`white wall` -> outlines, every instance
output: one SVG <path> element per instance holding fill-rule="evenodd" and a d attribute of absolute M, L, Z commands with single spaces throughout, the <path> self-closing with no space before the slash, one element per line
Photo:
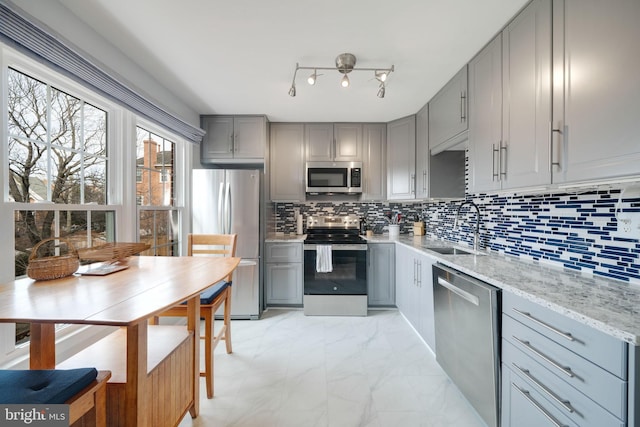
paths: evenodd
<path fill-rule="evenodd" d="M 67 41 L 95 59 L 94 64 L 99 66 L 104 71 L 124 82 L 131 88 L 137 91 L 142 95 L 164 107 L 168 111 L 192 125 L 199 127 L 199 114 L 181 100 L 178 96 L 162 85 L 149 73 L 136 64 L 113 45 L 79 19 L 68 9 L 56 0 L 9 0 L 9 2 L 41 22 L 60 35 Z"/>

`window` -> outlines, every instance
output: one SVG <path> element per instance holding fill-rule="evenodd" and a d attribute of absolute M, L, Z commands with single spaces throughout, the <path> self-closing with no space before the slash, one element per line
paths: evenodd
<path fill-rule="evenodd" d="M 54 236 L 66 237 L 76 248 L 85 247 L 114 239 L 115 212 L 107 206 L 107 192 L 108 182 L 107 129 L 108 115 L 106 111 L 78 97 L 12 68 L 7 68 L 7 119 L 9 201 L 13 204 L 15 243 L 15 277 L 26 275 L 26 266 L 33 247 L 42 240 Z M 29 337 L 22 324 L 16 327 L 16 341 L 21 342 Z"/>
<path fill-rule="evenodd" d="M 136 182 L 136 191 L 138 207 L 139 235 L 139 240 L 148 244 L 152 247 L 144 254 L 170 256 L 179 254 L 179 210 L 175 208 L 175 157 L 176 143 L 141 127 L 137 127 L 136 153 L 136 175 L 142 178 Z"/>

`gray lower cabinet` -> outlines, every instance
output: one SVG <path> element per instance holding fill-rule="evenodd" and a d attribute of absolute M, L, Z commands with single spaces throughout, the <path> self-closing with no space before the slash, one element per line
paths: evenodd
<path fill-rule="evenodd" d="M 374 243 L 368 245 L 367 264 L 367 275 L 368 305 L 373 307 L 378 306 L 395 306 L 395 243 Z"/>
<path fill-rule="evenodd" d="M 435 350 L 435 339 L 432 271 L 432 265 L 438 261 L 426 254 L 420 253 L 400 244 L 396 248 L 396 305 L 403 315 L 434 352 Z"/>
<path fill-rule="evenodd" d="M 265 248 L 265 301 L 267 305 L 302 305 L 303 281 L 303 246 L 302 242 L 287 242 L 285 243 L 266 243 Z"/>
<path fill-rule="evenodd" d="M 629 371 L 630 367 L 628 345 L 606 334 L 537 304 L 507 292 L 503 292 L 502 339 L 502 427 L 562 425 L 588 427 L 634 425 L 635 411 L 628 401 L 633 392 L 629 387 Z"/>

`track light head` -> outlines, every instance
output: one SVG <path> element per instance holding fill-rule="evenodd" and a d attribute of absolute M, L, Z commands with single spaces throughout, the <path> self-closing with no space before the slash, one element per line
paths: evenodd
<path fill-rule="evenodd" d="M 375 74 L 375 78 L 379 80 L 381 82 L 385 82 L 387 79 L 388 75 L 388 71 L 376 71 Z"/>
<path fill-rule="evenodd" d="M 288 96 L 295 97 L 296 95 L 296 91 L 295 84 L 293 84 L 290 88 L 288 94 L 290 95 Z"/>
<path fill-rule="evenodd" d="M 385 94 L 385 86 L 382 82 L 379 88 L 377 93 L 377 97 L 382 98 L 384 98 Z"/>
<path fill-rule="evenodd" d="M 350 83 L 349 79 L 347 75 L 348 74 L 344 74 L 344 75 L 341 80 L 341 83 L 340 83 L 343 88 L 345 88 L 349 87 Z"/>
<path fill-rule="evenodd" d="M 316 81 L 317 77 L 317 73 L 315 69 L 314 72 L 308 77 L 307 81 L 309 85 L 314 85 Z"/>

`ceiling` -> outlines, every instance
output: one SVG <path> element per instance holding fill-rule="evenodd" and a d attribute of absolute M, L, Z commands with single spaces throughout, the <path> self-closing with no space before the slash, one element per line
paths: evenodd
<path fill-rule="evenodd" d="M 388 121 L 415 113 L 518 12 L 528 0 L 341 0 L 180 0 L 58 0 L 65 6 L 152 75 L 180 99 L 200 114 L 266 114 L 271 121 Z M 300 70 L 296 79 L 297 97 L 288 96 L 296 63 L 302 66 L 334 66 L 336 55 L 348 51 L 357 57 L 356 67 L 396 67 L 387 82 L 386 97 L 376 98 L 378 86 L 372 72 L 354 71 L 350 74 L 351 86 L 345 89 L 339 86 L 340 73 L 332 70 L 323 71 L 314 87 L 305 83 L 310 71 Z"/>

